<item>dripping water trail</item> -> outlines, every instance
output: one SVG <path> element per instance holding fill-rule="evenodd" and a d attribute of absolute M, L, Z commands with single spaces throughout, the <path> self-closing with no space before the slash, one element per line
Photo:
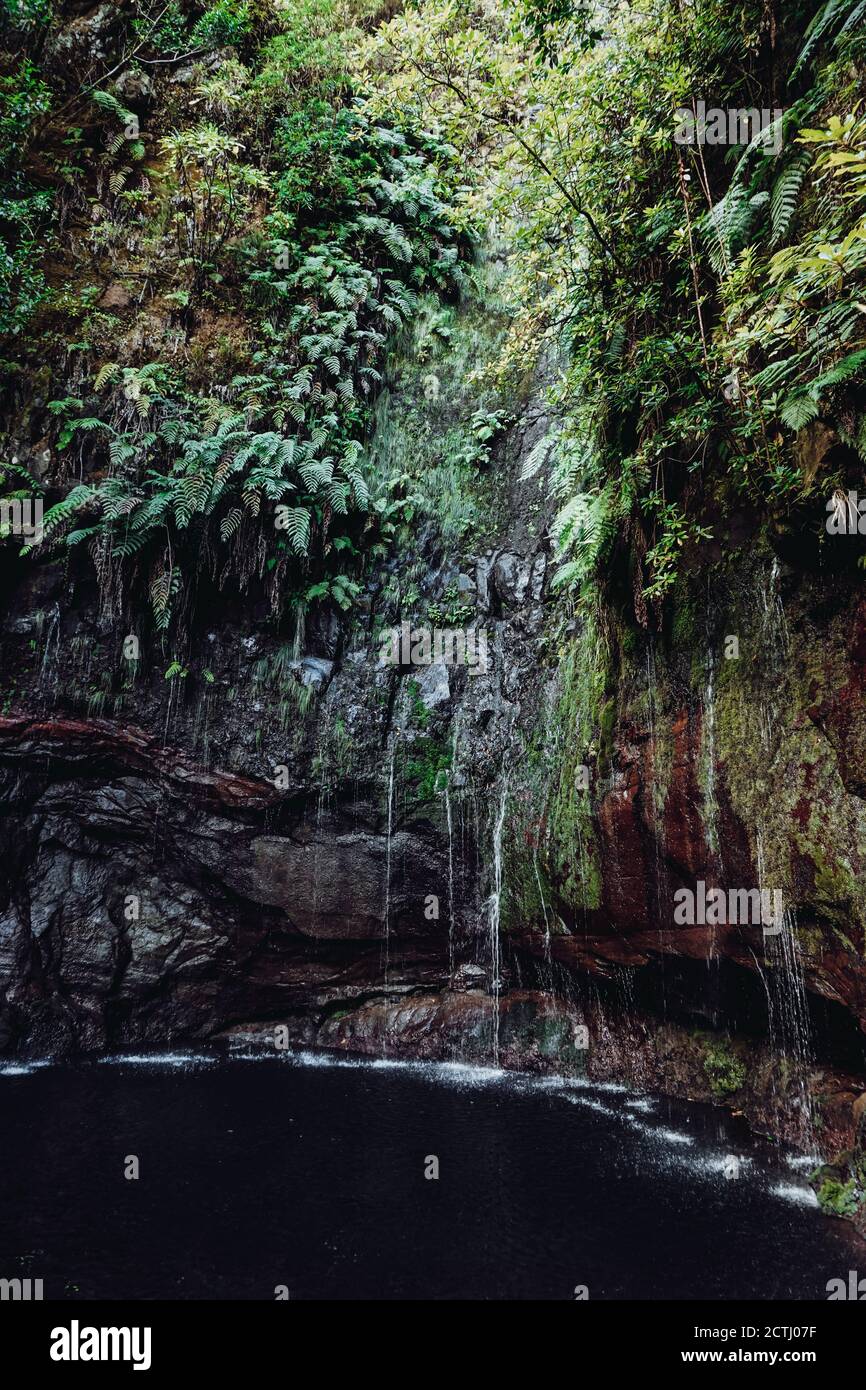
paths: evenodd
<path fill-rule="evenodd" d="M 453 976 L 456 960 L 455 886 L 454 879 L 454 836 L 452 788 L 458 788 L 460 719 L 458 713 L 453 732 L 450 766 L 445 774 L 443 790 L 445 807 L 448 844 L 448 909 L 449 915 L 448 938 L 448 961 L 449 977 Z"/>
<path fill-rule="evenodd" d="M 716 741 L 715 736 L 716 716 L 715 693 L 715 655 L 708 638 L 707 647 L 707 681 L 703 701 L 702 737 L 705 747 L 706 768 L 704 804 L 704 822 L 706 829 L 706 842 L 710 852 L 718 858 L 720 870 L 722 869 L 720 840 L 718 830 L 718 809 L 716 789 Z M 717 956 L 717 934 L 715 916 L 708 935 L 707 966 L 710 971 Z"/>
<path fill-rule="evenodd" d="M 389 767 L 387 809 L 386 854 L 384 917 L 383 974 L 384 987 L 387 994 L 390 957 L 390 922 L 392 842 L 394 815 L 394 789 L 396 752 L 398 733 L 395 729 L 389 736 Z"/>
<path fill-rule="evenodd" d="M 449 977 L 453 975 L 455 964 L 454 933 L 455 926 L 454 919 L 454 881 L 452 808 L 450 791 L 451 773 L 449 772 L 445 782 L 444 790 L 448 840 L 448 897 L 449 919 L 448 951 Z"/>
<path fill-rule="evenodd" d="M 48 689 L 53 692 L 57 685 L 57 669 L 59 660 L 60 640 L 60 606 L 56 603 L 52 606 L 41 663 L 39 683 L 42 690 Z"/>
<path fill-rule="evenodd" d="M 492 1038 L 492 1057 L 494 1065 L 498 1065 L 499 1053 L 501 974 L 501 942 L 500 937 L 502 886 L 502 836 L 509 788 L 507 774 L 503 781 L 497 818 L 494 824 L 493 843 L 494 881 L 493 892 L 488 900 L 489 936 L 491 963 L 491 985 L 493 1000 Z"/>
<path fill-rule="evenodd" d="M 663 883 L 667 884 L 667 873 L 664 861 L 664 820 L 660 814 L 658 780 L 657 774 L 658 752 L 656 737 L 656 669 L 654 642 L 650 635 L 646 655 L 647 685 L 650 737 L 650 755 L 652 762 L 652 805 L 653 837 L 655 844 L 656 878 L 656 909 L 658 917 L 657 929 L 660 949 L 660 976 L 663 1016 L 667 1017 L 666 1000 L 665 966 L 666 954 L 663 921 L 664 908 L 662 891 Z"/>
<path fill-rule="evenodd" d="M 387 751 L 388 765 L 384 892 L 382 953 L 380 957 L 385 1011 L 385 1025 L 383 1029 L 383 1055 L 387 1053 L 388 1033 L 387 1016 L 391 961 L 391 922 L 392 902 L 391 883 L 394 829 L 396 820 L 396 766 L 398 745 L 405 730 L 404 685 L 398 680 L 391 711 L 390 725 L 387 737 Z"/>
<path fill-rule="evenodd" d="M 764 835 L 771 825 L 769 811 L 760 821 L 755 830 L 756 857 L 764 930 L 764 960 L 766 964 L 770 1010 L 769 1033 L 771 1047 L 781 1055 L 784 1102 L 793 1091 L 792 1109 L 799 1142 L 814 1149 L 816 1141 L 810 1078 L 813 1055 L 811 1028 L 801 947 L 797 935 L 795 909 L 788 907 L 770 914 L 765 907 L 773 898 L 774 889 L 781 889 L 779 881 L 768 883 Z M 779 750 L 777 726 L 784 700 L 788 667 L 791 656 L 791 640 L 779 586 L 779 563 L 774 557 L 767 583 L 761 591 L 763 642 L 769 661 L 761 708 L 761 733 L 764 765 L 771 781 Z"/>

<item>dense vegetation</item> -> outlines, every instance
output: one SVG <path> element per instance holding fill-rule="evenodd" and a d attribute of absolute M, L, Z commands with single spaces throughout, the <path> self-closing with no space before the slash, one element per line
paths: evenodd
<path fill-rule="evenodd" d="M 408 489 L 367 458 L 385 352 L 428 290 L 451 295 L 461 284 L 472 243 L 505 226 L 510 253 L 510 326 L 496 363 L 476 383 L 503 391 L 541 351 L 566 351 L 553 393 L 558 424 L 529 459 L 557 494 L 558 585 L 587 593 L 602 572 L 618 583 L 644 625 L 672 587 L 683 557 L 712 537 L 725 510 L 746 500 L 778 528 L 795 514 L 821 537 L 827 499 L 853 486 L 866 446 L 857 393 L 866 372 L 866 121 L 861 108 L 866 43 L 863 0 L 785 3 L 655 0 L 587 7 L 577 0 L 523 0 L 511 7 L 438 0 L 383 10 L 369 0 L 226 0 L 119 7 L 95 37 L 73 8 L 43 0 L 4 0 L 7 34 L 3 73 L 0 319 L 10 407 L 20 410 L 34 378 L 39 387 L 29 426 L 47 441 L 52 464 L 42 477 L 7 459 L 7 494 L 46 488 L 45 548 L 88 548 L 108 611 L 147 584 L 158 629 L 189 610 L 203 575 L 219 588 L 266 585 L 274 613 L 319 598 L 350 607 L 367 556 L 382 555 L 414 505 Z M 678 111 L 710 107 L 778 111 L 770 126 L 727 144 L 677 142 Z M 479 411 L 478 430 L 495 433 L 501 417 Z"/>
<path fill-rule="evenodd" d="M 579 586 L 606 568 L 629 578 L 638 620 L 672 588 L 681 554 L 711 535 L 702 518 L 744 497 L 777 524 L 818 493 L 809 522 L 816 533 L 823 529 L 825 499 L 858 475 L 866 444 L 856 393 L 866 367 L 863 291 L 866 256 L 866 124 L 862 112 L 866 12 L 859 0 L 830 0 L 824 4 L 682 4 L 664 0 L 606 6 L 530 0 L 497 13 L 446 2 L 403 11 L 371 41 L 371 66 L 388 71 L 405 119 L 419 119 L 432 106 L 452 142 L 483 149 L 489 206 L 517 221 L 515 319 L 503 371 L 550 339 L 566 345 L 570 359 L 556 393 L 561 425 L 528 463 L 528 474 L 553 455 L 553 485 L 559 496 L 560 585 Z M 738 127 L 736 144 L 676 140 L 684 109 L 697 113 L 699 100 L 709 108 L 769 111 L 771 123 Z"/>
<path fill-rule="evenodd" d="M 363 453 L 388 339 L 410 318 L 423 290 L 452 288 L 459 279 L 461 229 L 448 214 L 449 191 L 458 173 L 457 152 L 426 131 L 369 114 L 348 72 L 352 17 L 331 0 L 277 6 L 220 1 L 212 7 L 147 4 L 116 11 L 95 73 L 90 46 L 57 45 L 51 5 L 9 5 L 20 54 L 5 61 L 3 147 L 9 185 L 1 214 L 6 247 L 0 304 L 7 370 L 25 387 L 49 357 L 51 399 L 44 403 L 56 482 L 66 485 L 45 512 L 43 546 L 88 546 L 110 611 L 147 582 L 157 629 L 188 608 L 203 573 L 224 587 L 266 580 L 274 609 L 326 597 L 347 608 L 356 592 L 359 549 L 382 549 L 400 517 L 401 499 L 382 493 L 365 471 Z M 6 481 L 31 494 L 40 481 L 12 466 Z M 127 310 L 133 300 L 142 307 L 131 330 Z"/>

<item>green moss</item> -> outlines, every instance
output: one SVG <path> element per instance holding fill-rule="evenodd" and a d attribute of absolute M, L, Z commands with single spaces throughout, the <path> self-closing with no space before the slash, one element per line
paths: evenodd
<path fill-rule="evenodd" d="M 820 1206 L 826 1213 L 841 1217 L 854 1216 L 861 1206 L 861 1198 L 854 1178 L 844 1183 L 835 1178 L 826 1178 L 818 1188 L 817 1195 Z"/>
<path fill-rule="evenodd" d="M 842 931 L 836 927 L 832 927 L 832 933 L 843 946 L 847 950 L 856 955 L 856 949 L 851 939 Z"/>
<path fill-rule="evenodd" d="M 847 907 L 857 899 L 857 885 L 856 880 L 849 866 L 839 859 L 830 862 L 822 848 L 816 847 L 812 856 L 815 863 L 815 875 L 814 892 L 816 901 L 820 902 L 823 914 L 833 920 L 838 920 L 844 923 L 848 921 L 850 916 Z"/>
<path fill-rule="evenodd" d="M 430 722 L 431 712 L 424 703 L 421 694 L 421 688 L 417 680 L 411 679 L 407 683 L 407 692 L 410 703 L 411 717 L 414 723 L 422 730 L 426 730 Z"/>
<path fill-rule="evenodd" d="M 600 760 L 608 761 L 612 750 L 613 736 L 617 715 L 617 703 L 615 698 L 611 697 L 604 702 L 599 712 L 599 754 Z"/>
<path fill-rule="evenodd" d="M 671 624 L 671 636 L 673 645 L 677 648 L 688 648 L 695 644 L 698 636 L 698 625 L 695 606 L 691 595 L 683 592 L 683 587 L 678 585 L 678 591 L 675 598 Z"/>
<path fill-rule="evenodd" d="M 403 776 L 411 799 L 421 803 L 431 801 L 440 789 L 443 776 L 451 766 L 452 756 L 450 747 L 427 736 L 415 740 L 412 744 L 403 767 Z"/>
<path fill-rule="evenodd" d="M 594 795 L 601 772 L 609 758 L 617 712 L 607 648 L 590 617 L 577 640 L 567 652 L 560 668 L 560 697 L 552 713 L 545 710 L 545 723 L 553 730 L 551 791 L 547 827 L 551 871 L 559 892 L 573 909 L 596 909 L 601 903 L 601 872 L 592 816 Z M 590 786 L 586 789 L 583 769 L 587 769 Z"/>
<path fill-rule="evenodd" d="M 808 959 L 816 959 L 821 955 L 824 949 L 824 934 L 819 926 L 807 926 L 797 923 L 794 928 L 796 937 L 804 956 Z"/>
<path fill-rule="evenodd" d="M 722 1042 L 714 1042 L 707 1047 L 703 1063 L 703 1069 L 708 1078 L 712 1092 L 720 1098 L 729 1096 L 740 1090 L 745 1082 L 746 1070 L 744 1063 Z"/>

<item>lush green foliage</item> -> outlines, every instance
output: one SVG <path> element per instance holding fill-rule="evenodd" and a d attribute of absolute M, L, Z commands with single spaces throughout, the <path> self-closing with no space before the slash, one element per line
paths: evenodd
<path fill-rule="evenodd" d="M 722 1043 L 714 1043 L 707 1046 L 703 1067 L 713 1092 L 720 1097 L 726 1097 L 739 1091 L 746 1080 L 746 1071 L 744 1063 L 738 1058 Z"/>
<path fill-rule="evenodd" d="M 36 187 L 27 177 L 17 153 L 49 105 L 49 91 L 32 61 L 25 56 L 9 74 L 0 76 L 0 170 L 3 176 L 3 187 L 0 193 L 0 335 L 17 335 L 25 325 L 45 295 L 46 283 L 40 266 L 41 252 L 40 238 L 50 213 L 51 201 L 49 193 Z"/>
<path fill-rule="evenodd" d="M 348 11 L 329 0 L 270 6 L 221 0 L 196 18 L 178 7 L 144 9 L 121 42 L 129 57 L 204 54 L 194 85 L 162 135 L 136 113 L 135 84 L 113 91 L 107 78 L 71 94 L 50 91 L 25 61 L 7 121 L 22 165 L 36 156 L 27 139 L 36 112 L 66 120 L 70 102 L 85 125 L 69 128 L 80 163 L 71 178 L 76 202 L 88 191 L 94 256 L 108 259 L 120 284 L 154 283 L 173 324 L 174 350 L 150 361 L 135 346 L 109 358 L 114 318 L 89 311 L 84 342 L 91 373 L 76 372 L 76 390 L 50 401 L 58 451 L 78 460 L 84 476 L 46 512 L 44 546 L 88 547 L 106 594 L 118 589 L 116 575 L 131 565 L 149 586 L 156 625 L 162 629 L 194 594 L 193 577 L 205 571 L 220 585 L 265 581 L 276 613 L 292 601 L 327 598 L 345 608 L 355 596 L 364 532 L 374 544 L 386 525 L 381 506 L 371 505 L 364 452 L 387 344 L 413 315 L 421 293 L 447 289 L 460 279 L 458 229 L 448 212 L 460 171 L 456 151 L 417 125 L 398 125 L 368 110 L 347 69 L 353 37 Z M 13 269 L 18 320 L 33 312 L 44 286 L 33 237 L 19 235 L 16 252 L 32 279 Z M 223 369 L 195 341 L 203 323 L 223 328 L 216 345 Z M 94 140 L 101 141 L 98 186 L 90 193 L 84 168 Z M 69 319 L 67 288 L 52 306 Z M 44 189 L 29 214 L 46 207 L 53 193 Z M 218 45 L 237 54 L 207 62 Z"/>
<path fill-rule="evenodd" d="M 513 14 L 435 0 L 420 11 L 405 10 L 369 40 L 365 60 L 390 101 L 416 116 L 432 111 L 447 137 L 484 161 L 485 179 L 467 192 L 467 203 L 517 220 L 515 316 L 501 371 L 507 376 L 542 346 L 566 347 L 569 361 L 555 394 L 559 423 L 527 463 L 526 476 L 545 468 L 562 505 L 555 527 L 562 560 L 557 583 L 577 587 L 604 569 L 627 581 L 640 622 L 672 586 L 681 556 L 711 534 L 704 520 L 737 493 L 765 508 L 791 508 L 817 483 L 800 467 L 796 434 L 821 416 L 861 455 L 864 442 L 850 404 L 866 363 L 863 300 L 864 221 L 862 84 L 864 49 L 861 0 L 778 6 L 713 0 L 698 7 L 659 0 L 595 7 L 528 0 Z M 745 144 L 678 143 L 679 112 L 699 101 L 724 110 L 784 109 L 784 116 Z M 818 481 L 824 493 L 838 481 L 831 470 Z"/>
<path fill-rule="evenodd" d="M 818 1200 L 823 1210 L 829 1214 L 841 1217 L 855 1215 L 860 1208 L 861 1196 L 854 1178 L 844 1183 L 835 1178 L 828 1177 L 821 1184 L 817 1191 Z"/>
<path fill-rule="evenodd" d="M 48 408 L 62 473 L 79 466 L 78 484 L 52 499 L 46 544 L 89 548 L 105 589 L 124 565 L 147 579 L 160 626 L 204 570 L 220 585 L 267 582 L 275 610 L 305 593 L 350 603 L 365 553 L 379 553 L 422 496 L 406 469 L 384 486 L 366 455 L 386 351 L 425 293 L 458 283 L 460 237 L 480 224 L 510 228 L 511 325 L 495 368 L 470 371 L 479 402 L 459 466 L 483 468 L 507 417 L 488 404 L 542 353 L 564 364 L 552 393 L 556 424 L 526 463 L 525 476 L 544 475 L 557 497 L 558 586 L 568 591 L 614 575 L 642 624 L 674 584 L 682 558 L 709 538 L 721 508 L 742 497 L 780 514 L 846 483 L 839 453 L 809 449 L 810 430 L 825 426 L 856 456 L 866 444 L 857 397 L 866 366 L 866 194 L 862 0 L 829 0 L 778 4 L 641 0 L 595 8 L 565 0 L 528 0 L 500 9 L 463 0 L 430 0 L 385 14 L 363 0 L 222 0 L 211 5 L 147 2 L 117 17 L 103 74 L 39 61 L 47 29 L 67 21 L 65 6 L 33 1 L 12 14 L 19 54 L 3 62 L 0 149 L 8 175 L 1 209 L 0 314 L 21 366 L 27 325 L 82 356 Z M 746 144 L 678 143 L 678 113 L 700 100 L 718 108 L 782 108 L 785 114 Z M 155 352 L 149 325 L 128 333 L 94 285 L 110 278 L 169 318 L 164 349 Z M 66 229 L 86 222 L 86 258 Z M 193 77 L 170 78 L 185 62 Z"/>

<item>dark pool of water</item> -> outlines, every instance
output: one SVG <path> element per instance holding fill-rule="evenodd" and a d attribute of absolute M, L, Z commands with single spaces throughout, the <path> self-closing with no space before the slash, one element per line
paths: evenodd
<path fill-rule="evenodd" d="M 825 1217 L 811 1203 L 802 1168 L 750 1138 L 708 1107 L 675 1104 L 613 1088 L 586 1087 L 454 1067 L 396 1065 L 284 1056 L 261 1060 L 167 1059 L 160 1063 L 118 1059 L 72 1067 L 0 1068 L 0 1276 L 43 1278 L 46 1298 L 169 1298 L 272 1299 L 279 1284 L 294 1298 L 572 1299 L 577 1286 L 587 1286 L 590 1299 L 826 1298 L 826 1282 L 866 1263 L 866 1250 L 848 1225 Z M 138 1181 L 123 1176 L 129 1155 L 140 1160 Z M 437 1156 L 439 1180 L 425 1179 L 425 1159 Z"/>

